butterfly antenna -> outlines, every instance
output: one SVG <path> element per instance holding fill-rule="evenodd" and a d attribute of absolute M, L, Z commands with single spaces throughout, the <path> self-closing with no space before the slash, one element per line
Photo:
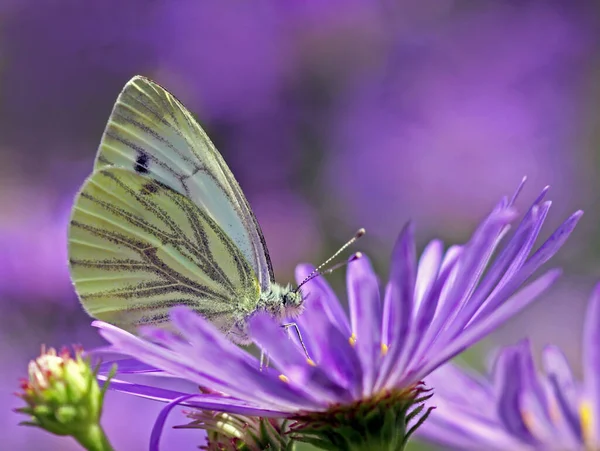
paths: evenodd
<path fill-rule="evenodd" d="M 294 291 L 298 292 L 301 287 L 309 281 L 320 275 L 328 274 L 339 268 L 344 266 L 349 263 L 356 260 L 362 256 L 361 252 L 356 253 L 349 259 L 347 261 L 341 262 L 323 271 L 320 271 L 347 248 L 360 238 L 366 233 L 365 229 L 361 227 L 350 240 L 343 245 L 329 258 L 310 273 L 297 287 Z"/>
<path fill-rule="evenodd" d="M 351 256 L 348 260 L 341 262 L 338 263 L 320 272 L 319 275 L 325 275 L 329 274 L 338 269 L 345 266 L 350 263 L 359 259 L 362 258 L 363 254 L 361 252 L 357 252 Z"/>

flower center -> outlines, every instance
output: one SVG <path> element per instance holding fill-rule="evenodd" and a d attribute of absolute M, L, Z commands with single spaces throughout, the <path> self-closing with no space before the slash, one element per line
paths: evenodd
<path fill-rule="evenodd" d="M 425 409 L 424 403 L 432 396 L 422 383 L 403 391 L 397 390 L 380 392 L 369 398 L 356 401 L 350 404 L 334 404 L 325 412 L 300 413 L 291 418 L 294 422 L 291 426 L 291 434 L 296 440 L 311 442 L 323 440 L 333 445 L 333 449 L 338 449 L 342 451 L 370 450 L 374 449 L 396 451 L 403 450 L 410 436 L 429 414 L 432 408 Z"/>

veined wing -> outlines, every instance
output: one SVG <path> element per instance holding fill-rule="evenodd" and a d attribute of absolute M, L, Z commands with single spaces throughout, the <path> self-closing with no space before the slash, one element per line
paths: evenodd
<path fill-rule="evenodd" d="M 124 167 L 157 180 L 191 199 L 211 216 L 238 246 L 258 277 L 261 290 L 267 291 L 274 280 L 272 267 L 262 231 L 242 191 L 229 168 L 206 134 L 184 105 L 162 87 L 148 79 L 137 75 L 127 83 L 116 102 L 103 135 L 95 165 L 95 171 L 108 166 Z"/>
<path fill-rule="evenodd" d="M 130 329 L 137 325 L 168 322 L 168 309 L 176 305 L 188 305 L 223 329 L 232 326 L 234 313 L 241 299 L 259 299 L 260 293 L 256 275 L 237 246 L 204 210 L 194 204 L 190 199 L 156 180 L 135 173 L 126 169 L 113 167 L 94 172 L 86 181 L 76 199 L 69 229 L 69 255 L 72 279 L 84 307 L 91 316 Z"/>

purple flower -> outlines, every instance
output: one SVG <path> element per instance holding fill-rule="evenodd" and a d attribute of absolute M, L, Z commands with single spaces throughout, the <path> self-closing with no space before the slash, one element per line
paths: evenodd
<path fill-rule="evenodd" d="M 598 283 L 590 299 L 583 333 L 583 381 L 576 379 L 563 352 L 557 346 L 547 346 L 542 353 L 543 372 L 536 372 L 530 344 L 527 340 L 500 350 L 492 366 L 489 377 L 483 377 L 451 364 L 444 366 L 428 377 L 427 382 L 435 386 L 437 408 L 423 428 L 419 430 L 421 437 L 443 444 L 444 448 L 451 447 L 463 450 L 504 450 L 508 449 L 539 450 L 584 450 L 597 449 L 600 445 L 600 349 L 598 345 L 600 338 L 600 285 Z"/>
<path fill-rule="evenodd" d="M 582 212 L 576 212 L 565 222 L 531 255 L 532 248 L 550 207 L 545 188 L 500 250 L 499 245 L 507 236 L 510 224 L 516 217 L 513 203 L 522 185 L 512 198 L 503 198 L 477 229 L 467 244 L 448 248 L 445 253 L 441 241 L 431 241 L 417 261 L 412 225 L 407 225 L 394 246 L 389 280 L 381 296 L 377 277 L 365 257 L 349 265 L 347 276 L 349 316 L 329 287 L 320 277 L 306 284 L 306 311 L 296 320 L 309 353 L 309 360 L 294 340 L 287 339 L 280 325 L 264 314 L 256 314 L 250 321 L 250 333 L 255 343 L 268 354 L 273 367 L 260 369 L 259 360 L 226 339 L 212 324 L 185 307 L 175 307 L 171 313 L 172 325 L 179 334 L 156 328 L 141 328 L 139 337 L 99 320 L 94 323 L 111 346 L 104 350 L 132 357 L 120 362 L 120 373 L 140 373 L 181 378 L 222 393 L 216 395 L 170 391 L 151 385 L 142 385 L 114 380 L 110 388 L 170 403 L 156 423 L 155 445 L 167 412 L 176 405 L 182 404 L 200 409 L 263 417 L 282 417 L 302 420 L 300 430 L 308 424 L 328 424 L 359 412 L 386 414 L 398 408 L 397 415 L 415 421 L 422 409 L 423 393 L 420 383 L 428 374 L 480 339 L 531 302 L 558 277 L 559 271 L 551 269 L 521 289 L 525 281 L 561 247 L 574 228 Z M 313 268 L 303 264 L 297 271 L 297 279 L 302 280 Z"/>

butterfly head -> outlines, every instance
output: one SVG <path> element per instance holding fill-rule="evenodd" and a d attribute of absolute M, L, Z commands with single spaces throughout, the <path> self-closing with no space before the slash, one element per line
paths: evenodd
<path fill-rule="evenodd" d="M 297 317 L 302 311 L 304 307 L 304 299 L 302 293 L 299 291 L 289 289 L 291 290 L 285 292 L 281 298 L 286 318 L 292 318 Z"/>
<path fill-rule="evenodd" d="M 361 228 L 357 232 L 354 237 L 345 244 L 331 257 L 321 265 L 314 270 L 293 290 L 291 286 L 279 287 L 279 297 L 282 313 L 285 318 L 294 318 L 301 314 L 304 308 L 305 295 L 303 293 L 302 289 L 305 284 L 316 277 L 327 274 L 356 260 L 362 257 L 362 253 L 358 252 L 351 256 L 348 260 L 334 265 L 326 269 L 321 269 L 335 258 L 345 249 L 365 234 L 365 230 Z"/>
<path fill-rule="evenodd" d="M 295 290 L 289 285 L 284 286 L 273 283 L 269 291 L 261 295 L 261 299 L 259 303 L 263 309 L 279 320 L 295 318 L 301 314 L 304 308 L 304 300 L 302 294 L 299 290 Z"/>

